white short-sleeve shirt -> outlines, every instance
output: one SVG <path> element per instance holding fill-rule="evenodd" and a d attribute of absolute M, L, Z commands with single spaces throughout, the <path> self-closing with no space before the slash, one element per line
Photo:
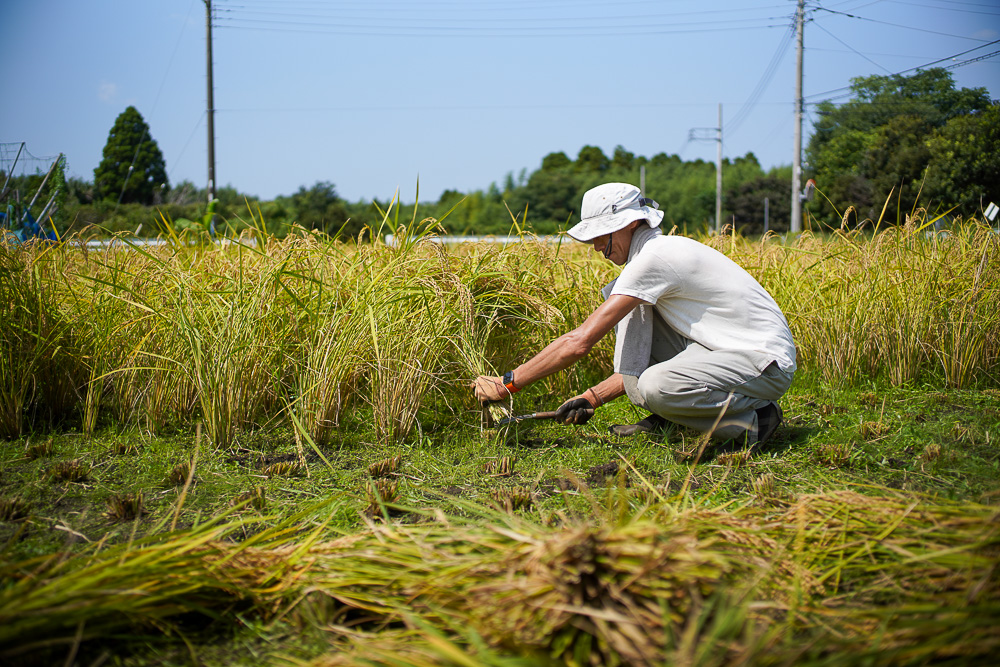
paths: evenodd
<path fill-rule="evenodd" d="M 774 299 L 746 270 L 717 250 L 687 237 L 659 235 L 648 240 L 628 262 L 613 285 L 611 293 L 636 297 L 653 306 L 666 323 L 681 335 L 711 350 L 744 350 L 759 353 L 761 370 L 773 360 L 783 371 L 792 372 L 796 369 L 794 341 L 786 319 Z"/>

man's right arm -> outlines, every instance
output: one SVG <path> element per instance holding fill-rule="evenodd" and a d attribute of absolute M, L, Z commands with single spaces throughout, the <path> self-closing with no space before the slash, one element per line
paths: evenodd
<path fill-rule="evenodd" d="M 556 411 L 556 420 L 566 424 L 582 424 L 587 422 L 598 407 L 620 396 L 625 394 L 624 383 L 621 374 L 615 373 L 587 390 L 581 394 L 566 401 Z"/>

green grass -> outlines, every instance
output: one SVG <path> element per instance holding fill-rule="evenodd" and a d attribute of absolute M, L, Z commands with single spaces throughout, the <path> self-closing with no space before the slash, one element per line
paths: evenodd
<path fill-rule="evenodd" d="M 223 543 L 239 544 L 289 519 L 303 531 L 320 521 L 325 535 L 361 536 L 388 517 L 392 525 L 418 527 L 438 511 L 456 523 L 456 537 L 499 520 L 477 507 L 506 507 L 503 498 L 530 496 L 530 505 L 514 513 L 532 526 L 558 526 L 604 515 L 633 516 L 647 502 L 675 508 L 755 507 L 774 512 L 812 494 L 851 489 L 875 498 L 898 492 L 905 498 L 943 508 L 951 501 L 995 504 L 1000 483 L 1000 462 L 995 445 L 1000 434 L 1000 391 L 935 390 L 922 387 L 839 389 L 803 374 L 784 401 L 786 424 L 768 447 L 746 458 L 710 445 L 697 461 L 698 435 L 677 429 L 661 437 L 615 438 L 606 433 L 607 425 L 639 416 L 624 400 L 612 403 L 583 428 L 539 423 L 503 433 L 479 430 L 477 412 L 455 414 L 445 406 L 428 405 L 419 428 L 405 442 L 379 442 L 368 408 L 351 411 L 333 441 L 316 453 L 306 451 L 306 473 L 266 475 L 265 470 L 300 460 L 293 431 L 280 428 L 241 433 L 229 449 L 215 449 L 194 429 L 156 436 L 102 430 L 91 439 L 70 431 L 54 435 L 49 456 L 27 459 L 28 440 L 3 442 L 0 497 L 28 499 L 18 513 L 0 522 L 4 568 L 34 557 L 36 570 L 53 554 L 78 555 L 87 562 L 116 547 L 130 553 L 146 542 L 157 544 L 186 538 L 169 530 L 176 512 L 176 531 L 201 530 L 222 514 L 231 522 Z M 189 664 L 226 665 L 238 654 L 241 664 L 269 664 L 295 656 L 312 664 L 356 664 L 363 656 L 409 656 L 407 664 L 446 664 L 449 651 L 475 655 L 488 664 L 510 664 L 523 651 L 477 638 L 480 625 L 438 619 L 420 633 L 393 622 L 380 631 L 361 623 L 357 634 L 325 631 L 326 623 L 345 621 L 324 603 L 277 605 L 255 601 L 223 604 L 203 621 L 164 597 L 161 621 L 133 627 L 131 639 L 114 623 L 78 647 L 80 659 L 95 660 L 105 653 L 121 664 Z M 400 456 L 398 468 L 377 478 L 398 485 L 398 508 L 372 506 L 372 466 Z M 41 663 L 64 660 L 73 646 L 74 625 L 63 642 L 44 643 L 28 654 Z M 766 655 L 798 655 L 774 636 L 756 636 L 744 649 L 761 661 Z M 142 493 L 143 514 L 131 521 L 110 515 L 114 499 Z M 88 468 L 85 480 L 53 481 L 47 471 L 64 461 L 79 461 Z M 713 599 L 712 605 L 725 605 L 733 626 L 752 631 L 742 601 Z M 842 658 L 853 645 L 822 633 L 822 644 Z M 191 486 L 178 485 L 170 473 L 194 459 Z M 197 566 L 186 559 L 182 565 L 149 568 L 152 579 Z M 788 626 L 787 636 L 807 637 L 827 622 Z M 721 631 L 706 607 L 696 636 Z M 528 390 L 518 400 L 548 406 L 556 397 Z M 859 622 L 882 607 L 862 607 L 836 622 Z M 695 663 L 718 664 L 719 655 L 701 655 L 689 645 Z M 849 455 L 834 460 L 824 452 L 832 446 L 846 446 Z M 823 652 L 795 659 L 821 663 Z M 917 638 L 918 656 L 932 644 Z M 313 508 L 332 502 L 321 518 Z M 988 617 L 999 612 L 991 606 L 978 612 Z M 843 579 L 865 590 L 855 575 Z"/>
<path fill-rule="evenodd" d="M 215 450 L 189 430 L 158 436 L 102 431 L 90 439 L 72 431 L 53 436 L 50 456 L 28 458 L 28 440 L 4 442 L 0 497 L 31 499 L 29 518 L 0 524 L 6 559 L 20 558 L 101 541 L 112 543 L 148 532 L 173 517 L 197 449 L 192 481 L 178 516 L 178 526 L 190 526 L 228 510 L 234 499 L 249 489 L 262 488 L 268 514 L 292 515 L 306 504 L 334 496 L 346 498 L 335 527 L 345 530 L 362 529 L 372 466 L 397 455 L 401 460 L 398 470 L 381 476 L 399 481 L 399 505 L 461 511 L 450 499 L 489 503 L 491 490 L 506 487 L 528 487 L 534 495 L 534 511 L 542 516 L 564 508 L 563 491 L 568 489 L 582 509 L 586 504 L 580 489 L 614 486 L 619 471 L 637 486 L 641 479 L 676 494 L 687 480 L 692 499 L 721 503 L 754 498 L 754 481 L 771 474 L 774 497 L 786 497 L 854 485 L 897 489 L 946 499 L 982 502 L 1000 488 L 1000 392 L 887 387 L 880 390 L 837 390 L 803 376 L 784 400 L 786 423 L 768 446 L 745 461 L 719 444 L 707 447 L 696 465 L 697 434 L 678 429 L 659 437 L 618 438 L 607 433 L 608 425 L 642 416 L 621 398 L 580 428 L 526 421 L 511 429 L 479 430 L 476 412 L 460 414 L 456 423 L 450 411 L 428 412 L 420 431 L 403 443 L 380 442 L 366 409 L 354 411 L 336 439 L 317 453 L 305 451 L 306 469 L 300 468 L 294 433 L 286 428 L 243 433 L 229 449 Z M 107 500 L 119 494 L 142 492 L 145 512 L 136 526 L 118 524 L 104 516 Z M 76 480 L 55 478 L 51 470 L 75 461 L 86 477 Z M 549 405 L 559 399 L 527 392 L 522 400 Z M 508 474 L 497 474 L 496 462 L 510 458 Z"/>

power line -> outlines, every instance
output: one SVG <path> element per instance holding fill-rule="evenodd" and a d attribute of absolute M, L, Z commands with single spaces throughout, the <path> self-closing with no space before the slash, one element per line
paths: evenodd
<path fill-rule="evenodd" d="M 874 65 L 888 74 L 891 73 L 890 70 L 884 67 L 864 54 L 858 51 L 818 23 L 815 23 L 816 26 L 831 37 L 846 47 L 852 52 Z"/>
<path fill-rule="evenodd" d="M 768 23 L 787 18 L 760 14 L 783 7 L 779 5 L 764 5 L 728 10 L 706 10 L 660 13 L 622 12 L 622 5 L 662 4 L 651 1 L 615 3 L 610 13 L 606 2 L 544 2 L 540 0 L 529 3 L 506 2 L 469 4 L 465 2 L 369 3 L 285 2 L 244 0 L 239 4 L 216 4 L 217 26 L 234 29 L 333 34 L 411 36 L 589 36 L 624 30 L 628 35 L 697 32 L 774 27 Z M 560 16 L 551 16 L 552 9 L 560 9 Z M 678 21 L 680 17 L 706 19 Z M 386 9 L 392 6 L 400 8 L 387 14 Z M 581 9 L 601 9 L 599 14 Z M 540 10 L 547 16 L 531 16 Z M 386 15 L 394 17 L 396 21 L 386 21 Z M 487 20 L 481 15 L 485 12 L 491 14 Z"/>
<path fill-rule="evenodd" d="M 915 2 L 909 2 L 902 0 L 885 0 L 894 4 L 899 4 L 909 6 L 921 7 L 935 9 L 943 11 L 947 11 L 971 14 L 994 16 L 1000 16 L 1000 12 L 995 11 L 991 12 L 974 10 L 969 10 L 931 5 Z M 996 5 L 982 5 L 971 3 L 960 3 L 963 4 L 985 7 L 996 9 Z"/>
<path fill-rule="evenodd" d="M 176 166 L 186 151 L 196 132 L 200 129 L 202 122 L 208 112 L 204 110 L 197 121 L 188 138 L 173 164 Z M 168 176 L 172 171 L 172 169 L 168 171 Z"/>
<path fill-rule="evenodd" d="M 234 9 L 274 8 L 310 11 L 317 11 L 327 7 L 333 12 L 362 10 L 371 11 L 374 7 L 377 11 L 410 12 L 424 12 L 438 10 L 448 12 L 459 10 L 466 13 L 503 12 L 514 12 L 521 16 L 524 10 L 541 11 L 558 10 L 564 17 L 567 12 L 580 9 L 593 8 L 605 10 L 612 6 L 616 14 L 624 7 L 639 5 L 651 5 L 662 6 L 662 0 L 620 0 L 611 5 L 604 0 L 595 0 L 591 2 L 567 1 L 524 0 L 520 2 L 509 0 L 499 0 L 495 2 L 478 2 L 472 5 L 466 0 L 457 0 L 453 2 L 426 2 L 416 3 L 411 1 L 383 2 L 351 2 L 256 0 L 243 0 L 238 4 L 224 4 Z M 776 4 L 729 10 L 702 10 L 691 12 L 672 12 L 671 16 L 681 15 L 744 12 L 765 9 L 783 9 L 785 5 Z"/>
<path fill-rule="evenodd" d="M 965 36 L 946 33 L 920 28 L 887 22 L 838 11 L 829 9 L 817 5 L 816 11 L 824 11 L 836 15 L 844 16 L 858 20 L 880 24 L 898 28 L 911 30 L 953 38 L 974 41 L 985 42 L 985 40 Z"/>
<path fill-rule="evenodd" d="M 981 49 L 990 46 L 1000 43 L 1000 39 L 998 39 L 950 56 L 938 59 L 925 64 L 890 74 L 889 76 L 898 76 L 919 70 L 923 70 Z M 851 86 L 845 86 L 839 88 L 806 96 L 810 99 L 822 97 L 836 93 L 847 92 L 830 99 L 830 100 L 851 95 Z M 948 65 L 943 69 L 953 69 L 989 58 L 997 55 L 1000 51 L 996 51 L 991 53 Z"/>
<path fill-rule="evenodd" d="M 782 38 L 769 63 L 757 84 L 747 99 L 734 116 L 728 125 L 727 130 L 731 134 L 737 130 L 749 115 L 770 83 L 795 35 L 794 23 L 789 23 L 789 29 Z"/>
<path fill-rule="evenodd" d="M 741 13 L 756 12 L 765 9 L 780 9 L 776 7 L 760 7 L 726 10 L 703 10 L 687 12 L 644 14 L 556 17 L 537 18 L 529 20 L 551 23 L 559 27 L 565 27 L 569 21 L 584 21 L 597 22 L 604 26 L 610 21 L 641 20 L 673 20 L 679 17 L 713 17 L 723 14 L 730 16 Z M 357 15 L 339 10 L 326 13 L 313 13 L 314 10 L 303 9 L 304 13 L 290 10 L 286 4 L 278 7 L 263 7 L 259 9 L 239 8 L 244 11 L 235 12 L 231 9 L 219 9 L 225 12 L 234 14 L 258 16 L 274 16 L 287 18 L 313 19 L 318 18 L 369 21 L 379 25 L 384 25 L 384 16 L 368 14 Z M 453 16 L 427 15 L 421 12 L 419 16 L 405 19 L 408 24 L 414 21 L 426 22 L 435 21 L 454 24 L 456 23 L 481 22 L 481 18 L 472 19 Z M 527 18 L 522 12 L 489 18 L 491 22 L 523 23 Z M 758 20 L 763 17 L 758 16 L 738 20 Z M 769 16 L 764 18 L 772 19 L 777 17 Z"/>
<path fill-rule="evenodd" d="M 562 37 L 587 36 L 625 36 L 671 34 L 684 34 L 784 27 L 786 25 L 770 23 L 780 17 L 735 20 L 722 23 L 736 24 L 726 27 L 720 26 L 718 21 L 705 21 L 685 23 L 645 24 L 611 26 L 603 25 L 567 27 L 551 26 L 519 26 L 512 28 L 477 25 L 457 26 L 430 26 L 415 29 L 412 25 L 392 25 L 369 23 L 329 23 L 248 19 L 240 18 L 222 18 L 217 25 L 221 28 L 323 34 L 333 34 L 361 36 L 470 37 Z"/>

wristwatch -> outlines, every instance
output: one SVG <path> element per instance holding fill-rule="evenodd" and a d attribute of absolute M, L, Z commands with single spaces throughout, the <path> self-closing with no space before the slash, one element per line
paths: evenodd
<path fill-rule="evenodd" d="M 503 376 L 502 380 L 504 385 L 510 394 L 513 394 L 521 390 L 517 387 L 516 387 L 513 380 L 513 371 L 507 371 Z"/>

